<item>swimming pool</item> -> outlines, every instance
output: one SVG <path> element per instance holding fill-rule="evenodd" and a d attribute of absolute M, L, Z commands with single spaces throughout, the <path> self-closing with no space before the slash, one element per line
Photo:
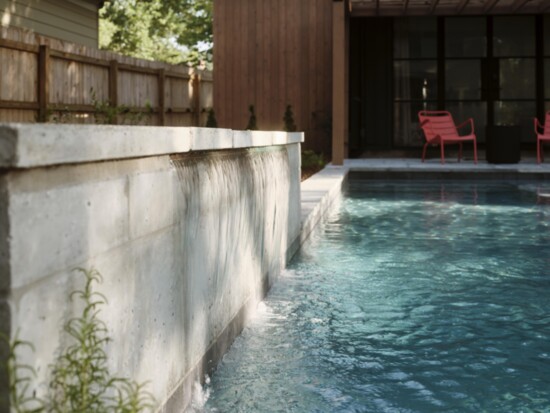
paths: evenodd
<path fill-rule="evenodd" d="M 550 412 L 550 208 L 532 185 L 419 182 L 352 181 L 339 207 L 302 250 L 271 291 L 255 319 L 238 338 L 205 389 L 209 399 L 197 411 L 216 412 Z"/>

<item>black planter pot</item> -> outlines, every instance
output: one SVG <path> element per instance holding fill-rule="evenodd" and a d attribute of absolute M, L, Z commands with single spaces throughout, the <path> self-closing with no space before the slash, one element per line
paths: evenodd
<path fill-rule="evenodd" d="M 486 143 L 486 160 L 490 163 L 518 163 L 521 158 L 521 132 L 519 126 L 487 126 Z"/>

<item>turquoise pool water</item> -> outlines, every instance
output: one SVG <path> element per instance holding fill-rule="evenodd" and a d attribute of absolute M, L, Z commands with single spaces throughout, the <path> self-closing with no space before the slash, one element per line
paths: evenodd
<path fill-rule="evenodd" d="M 417 182 L 389 183 L 353 181 L 340 206 L 302 251 L 270 293 L 253 322 L 236 341 L 205 389 L 209 399 L 198 411 L 209 412 L 501 412 L 550 412 L 550 206 L 533 185 L 488 185 Z"/>

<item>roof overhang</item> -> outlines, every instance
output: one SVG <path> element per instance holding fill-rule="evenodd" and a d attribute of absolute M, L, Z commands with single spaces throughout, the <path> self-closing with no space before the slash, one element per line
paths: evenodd
<path fill-rule="evenodd" d="M 550 12 L 550 0 L 351 0 L 350 5 L 351 13 L 351 17 L 383 16 L 417 16 L 440 15 L 454 16 L 459 15 L 489 15 L 512 14 L 533 14 Z"/>

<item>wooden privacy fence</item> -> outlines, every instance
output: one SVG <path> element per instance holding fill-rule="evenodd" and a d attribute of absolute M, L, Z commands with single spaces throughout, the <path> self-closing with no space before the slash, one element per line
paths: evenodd
<path fill-rule="evenodd" d="M 212 96 L 213 88 L 212 73 L 205 71 L 196 71 L 184 66 L 167 64 L 136 59 L 43 37 L 18 29 L 3 29 L 0 39 L 0 121 L 7 122 L 107 123 L 180 126 L 205 126 L 207 109 L 213 106 Z"/>

